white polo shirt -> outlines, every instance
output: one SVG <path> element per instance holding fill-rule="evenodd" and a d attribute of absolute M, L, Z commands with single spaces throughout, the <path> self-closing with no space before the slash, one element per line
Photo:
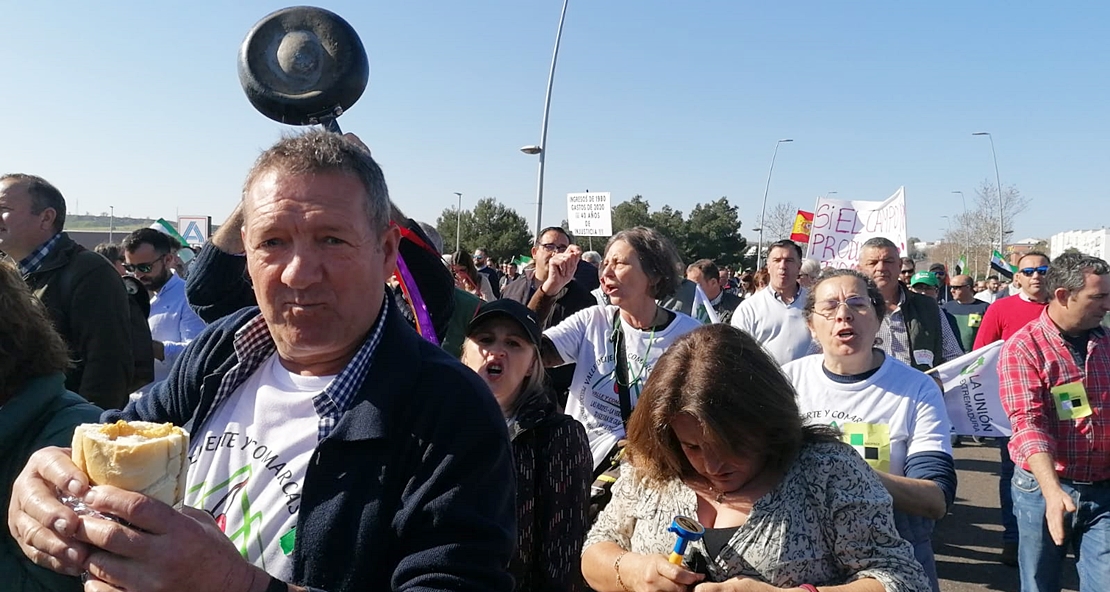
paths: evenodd
<path fill-rule="evenodd" d="M 807 293 L 806 289 L 799 286 L 798 293 L 791 303 L 784 302 L 771 286 L 758 291 L 738 305 L 730 321 L 733 326 L 745 331 L 764 347 L 780 366 L 807 355 L 811 347 L 812 337 L 804 318 L 803 309 Z"/>

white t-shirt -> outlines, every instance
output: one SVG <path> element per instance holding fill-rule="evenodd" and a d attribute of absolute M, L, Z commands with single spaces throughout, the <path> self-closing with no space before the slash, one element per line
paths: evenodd
<path fill-rule="evenodd" d="M 292 576 L 291 553 L 305 472 L 318 442 L 318 417 L 311 399 L 326 388 L 335 376 L 315 377 L 294 374 L 285 369 L 274 353 L 206 420 L 203 434 L 192 438 L 185 504 L 209 512 L 247 560 L 274 576 L 287 580 Z"/>
<path fill-rule="evenodd" d="M 779 299 L 775 291 L 768 287 L 757 292 L 738 305 L 731 319 L 731 324 L 752 336 L 776 361 L 780 366 L 804 356 L 809 352 L 813 339 L 805 321 L 803 309 L 807 295 L 805 288 L 800 287 L 794 300 L 789 304 Z"/>
<path fill-rule="evenodd" d="M 873 468 L 893 475 L 904 476 L 906 457 L 921 452 L 933 451 L 952 454 L 950 437 L 951 426 L 939 387 L 929 376 L 887 355 L 878 371 L 866 380 L 845 385 L 830 379 L 822 369 L 823 355 L 818 354 L 805 357 L 783 366 L 783 371 L 793 384 L 797 392 L 799 408 L 807 423 L 833 425 L 842 431 L 844 441 L 852 445 Z"/>
<path fill-rule="evenodd" d="M 570 388 L 565 412 L 581 422 L 586 429 L 595 466 L 599 466 L 613 447 L 625 434 L 620 408 L 620 397 L 617 389 L 615 345 L 612 341 L 614 313 L 619 309 L 613 305 L 591 307 L 578 312 L 544 333 L 553 343 L 564 361 L 577 364 Z M 644 383 L 661 354 L 678 337 L 701 326 L 700 322 L 682 313 L 673 313 L 677 316 L 666 328 L 657 332 L 637 330 L 624 322 L 620 323 L 624 335 L 631 404 L 634 408 Z"/>

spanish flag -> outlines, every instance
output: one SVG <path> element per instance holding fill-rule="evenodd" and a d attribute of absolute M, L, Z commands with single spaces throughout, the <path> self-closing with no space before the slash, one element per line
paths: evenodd
<path fill-rule="evenodd" d="M 813 217 L 813 213 L 798 210 L 794 223 L 791 236 L 790 237 L 792 241 L 800 243 L 808 243 L 812 225 Z"/>

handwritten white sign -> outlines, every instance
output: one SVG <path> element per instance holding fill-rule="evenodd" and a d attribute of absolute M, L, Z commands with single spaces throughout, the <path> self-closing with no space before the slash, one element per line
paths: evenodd
<path fill-rule="evenodd" d="M 889 239 L 898 246 L 902 256 L 907 254 L 906 216 L 904 187 L 900 187 L 892 196 L 883 201 L 856 201 L 819 198 L 814 211 L 807 257 L 822 262 L 822 267 L 853 268 L 858 264 L 861 245 L 871 238 L 882 237 Z"/>

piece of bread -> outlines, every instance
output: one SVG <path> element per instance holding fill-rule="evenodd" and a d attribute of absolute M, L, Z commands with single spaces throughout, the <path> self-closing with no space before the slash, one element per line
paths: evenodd
<path fill-rule="evenodd" d="M 86 473 L 93 485 L 110 485 L 149 496 L 172 506 L 180 505 L 184 496 L 186 477 L 189 465 L 188 459 L 189 433 L 169 423 L 131 422 L 120 420 L 113 424 L 81 424 L 75 428 L 72 444 L 72 461 Z"/>

